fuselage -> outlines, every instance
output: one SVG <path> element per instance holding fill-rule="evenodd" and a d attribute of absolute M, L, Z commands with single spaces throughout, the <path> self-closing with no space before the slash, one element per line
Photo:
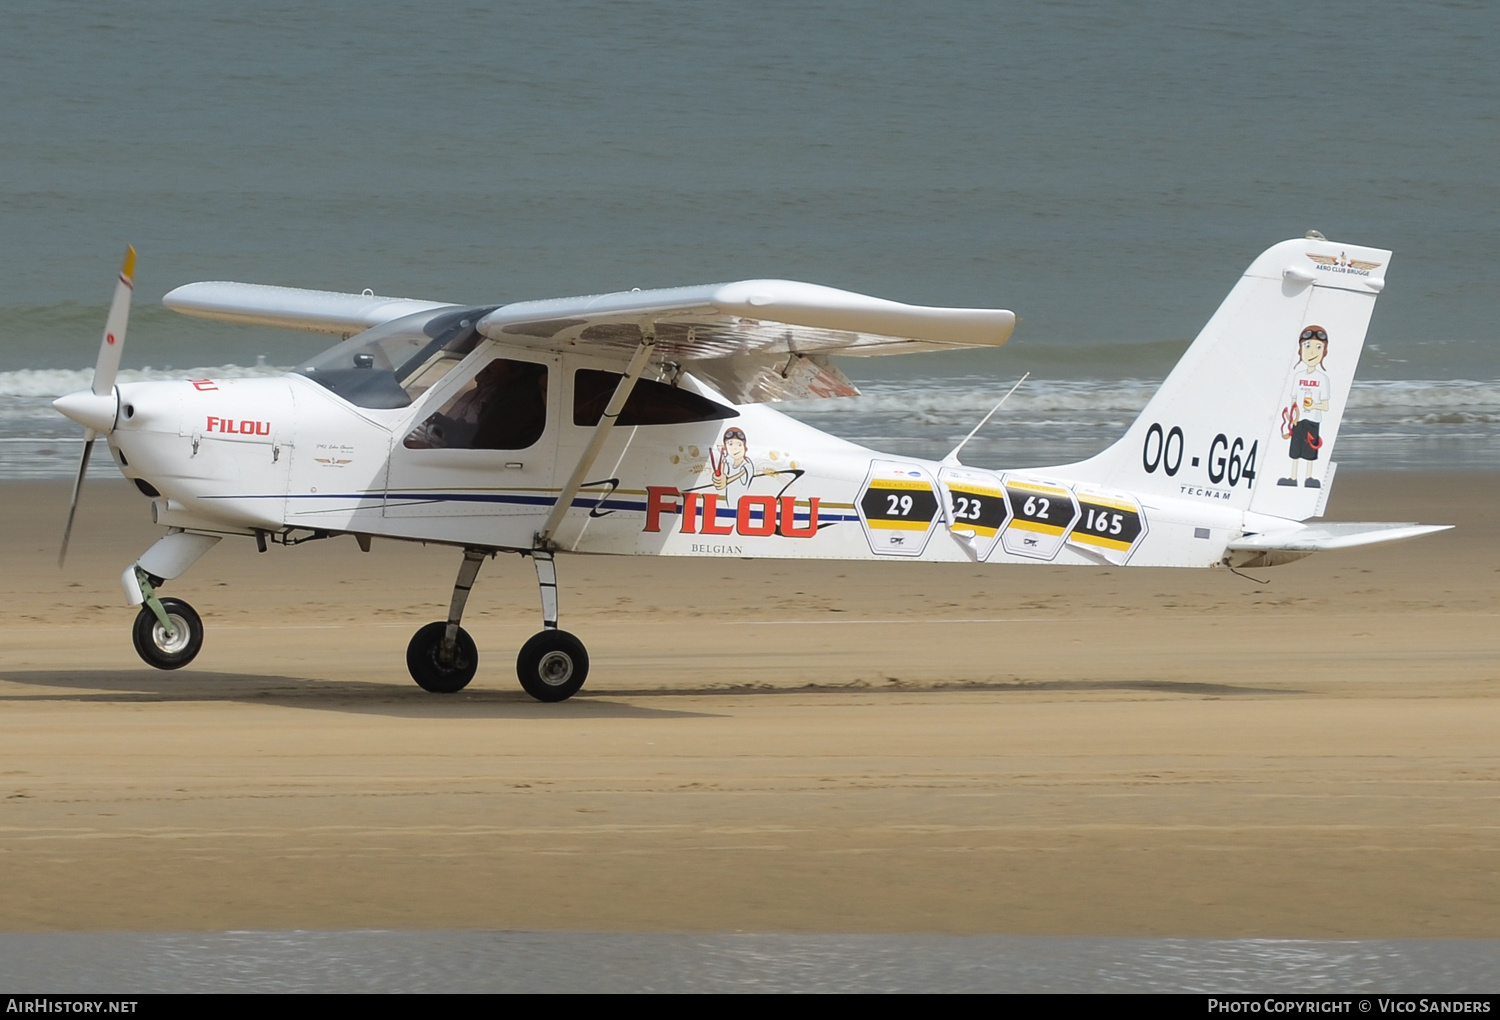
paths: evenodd
<path fill-rule="evenodd" d="M 291 528 L 528 551 L 594 430 L 587 408 L 598 387 L 580 373 L 604 373 L 617 366 L 589 358 L 508 349 L 488 342 L 406 407 L 375 408 L 356 405 L 304 374 L 119 385 L 120 414 L 108 442 L 120 470 L 151 499 L 158 524 L 208 533 L 286 532 Z M 605 443 L 553 544 L 562 551 L 608 554 L 1210 567 L 1224 561 L 1226 543 L 1261 526 L 1258 514 L 1158 495 L 1102 490 L 1068 476 L 1065 469 L 998 471 L 885 454 L 822 433 L 763 404 L 732 406 L 690 378 L 676 381 L 720 409 L 711 419 L 662 424 L 619 424 Z M 534 367 L 538 394 L 545 393 L 531 430 L 540 434 L 525 447 L 475 448 L 433 441 L 432 423 L 475 388 L 473 367 L 500 355 Z M 523 431 L 497 441 L 515 446 L 532 435 Z"/>

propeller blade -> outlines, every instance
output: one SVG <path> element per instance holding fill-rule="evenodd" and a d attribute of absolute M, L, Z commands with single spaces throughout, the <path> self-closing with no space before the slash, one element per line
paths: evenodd
<path fill-rule="evenodd" d="M 98 397 L 112 396 L 121 359 L 129 316 L 136 256 L 134 246 L 127 247 L 108 314 L 95 368 L 92 386 L 92 393 Z M 64 564 L 79 504 L 81 491 L 97 434 L 94 428 L 86 428 L 82 453 L 72 492 L 69 510 L 58 559 L 59 569 Z"/>
<path fill-rule="evenodd" d="M 133 247 L 128 245 L 109 311 L 97 359 L 92 388 L 95 395 L 104 396 L 112 392 L 120 363 L 128 322 L 132 292 L 136 253 Z"/>
<path fill-rule="evenodd" d="M 72 494 L 70 506 L 58 560 L 59 569 L 63 566 L 66 556 L 78 506 L 81 489 L 87 469 L 96 437 L 95 431 L 86 429 L 83 450 Z"/>

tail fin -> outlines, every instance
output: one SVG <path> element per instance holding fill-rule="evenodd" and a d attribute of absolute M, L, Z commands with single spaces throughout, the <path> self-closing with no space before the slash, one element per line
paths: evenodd
<path fill-rule="evenodd" d="M 1222 504 L 1297 520 L 1320 515 L 1332 477 L 1331 457 L 1369 320 L 1391 258 L 1389 251 L 1338 244 L 1312 236 L 1276 244 L 1255 260 L 1120 441 L 1091 459 L 1056 469 L 1057 474 L 1118 489 L 1226 501 Z"/>

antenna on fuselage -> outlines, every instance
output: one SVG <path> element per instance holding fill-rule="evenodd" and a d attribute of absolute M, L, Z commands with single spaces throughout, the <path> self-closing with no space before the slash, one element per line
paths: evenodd
<path fill-rule="evenodd" d="M 950 466 L 961 466 L 957 456 L 962 449 L 998 411 L 1009 398 L 1029 376 L 1029 370 L 1011 388 L 991 410 L 957 446 L 942 459 L 941 463 Z"/>

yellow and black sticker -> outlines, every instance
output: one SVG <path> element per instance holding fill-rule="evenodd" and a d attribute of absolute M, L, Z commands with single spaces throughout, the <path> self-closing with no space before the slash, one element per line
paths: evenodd
<path fill-rule="evenodd" d="M 950 481 L 947 485 L 952 504 L 953 529 L 971 531 L 982 537 L 993 537 L 1005 526 L 1008 516 L 1004 490 L 999 487 L 989 487 L 967 482 Z"/>
<path fill-rule="evenodd" d="M 1099 493 L 1081 489 L 1077 493 L 1080 509 L 1080 519 L 1067 539 L 1070 543 L 1087 548 L 1112 563 L 1123 563 L 1145 533 L 1146 527 L 1144 516 L 1138 503 L 1126 495 Z"/>
<path fill-rule="evenodd" d="M 926 531 L 938 510 L 938 502 L 930 482 L 924 480 L 879 478 L 872 480 L 859 505 L 870 528 L 919 531 Z"/>
<path fill-rule="evenodd" d="M 1000 475 L 976 469 L 946 466 L 939 470 L 938 479 L 947 502 L 947 518 L 950 532 L 977 562 L 988 557 L 1011 516 Z"/>
<path fill-rule="evenodd" d="M 936 486 L 930 475 L 918 465 L 878 460 L 872 462 L 870 472 L 856 502 L 860 520 L 873 552 L 882 555 L 915 556 L 921 555 L 940 510 Z"/>
<path fill-rule="evenodd" d="M 1035 558 L 1052 559 L 1061 547 L 1067 533 L 1079 517 L 1079 507 L 1070 490 L 1058 485 L 1028 480 L 1006 478 L 1005 489 L 1013 516 L 1002 537 L 1002 544 L 1011 553 Z"/>

